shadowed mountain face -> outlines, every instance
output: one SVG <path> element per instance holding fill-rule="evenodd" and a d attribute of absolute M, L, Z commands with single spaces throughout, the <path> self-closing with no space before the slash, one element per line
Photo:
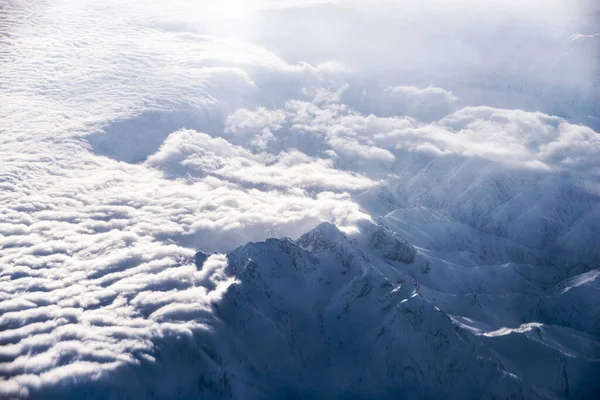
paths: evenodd
<path fill-rule="evenodd" d="M 364 221 L 359 231 L 347 236 L 330 223 L 324 223 L 294 241 L 285 238 L 244 245 L 227 254 L 226 265 L 215 275 L 217 256 L 198 252 L 195 263 L 206 287 L 215 289 L 218 282 L 233 276 L 221 298 L 210 305 L 213 311 L 202 318 L 190 307 L 172 309 L 166 319 L 175 325 L 192 318 L 203 323 L 190 330 L 174 331 L 156 339 L 151 357 L 142 358 L 135 364 L 104 372 L 90 385 L 67 384 L 31 394 L 33 398 L 129 398 L 239 398 L 256 399 L 299 398 L 465 398 L 513 398 L 517 399 L 554 398 L 594 398 L 600 388 L 594 378 L 600 373 L 600 343 L 595 335 L 600 327 L 593 304 L 585 302 L 598 296 L 598 272 L 594 271 L 579 275 L 547 290 L 537 285 L 542 267 L 511 264 L 474 268 L 448 265 L 422 253 L 388 229 Z M 450 269 L 462 269 L 451 275 Z"/>
<path fill-rule="evenodd" d="M 233 369 L 254 384 L 257 397 L 398 398 L 547 398 L 593 398 L 600 389 L 594 378 L 600 371 L 598 334 L 600 323 L 592 299 L 599 295 L 597 270 L 579 275 L 548 290 L 543 287 L 544 266 L 507 265 L 472 268 L 449 266 L 415 252 L 414 248 L 389 230 L 370 223 L 364 223 L 359 234 L 346 236 L 330 224 L 322 224 L 296 241 L 274 240 L 243 246 L 228 255 L 228 272 L 238 277 L 239 282 L 231 287 L 216 311 L 236 344 L 238 365 Z M 242 396 L 253 397 L 252 391 L 245 387 Z M 445 287 L 442 293 L 429 286 Z M 536 357 L 524 349 L 535 349 Z M 448 272 L 459 267 L 461 272 Z"/>

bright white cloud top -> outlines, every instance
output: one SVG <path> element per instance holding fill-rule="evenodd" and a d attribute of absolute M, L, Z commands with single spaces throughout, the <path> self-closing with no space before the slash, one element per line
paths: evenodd
<path fill-rule="evenodd" d="M 0 398 L 204 398 L 359 397 L 594 398 L 600 391 L 596 378 L 600 373 L 600 232 L 600 7 L 589 1 L 269 1 L 130 1 L 8 1 L 0 6 Z"/>

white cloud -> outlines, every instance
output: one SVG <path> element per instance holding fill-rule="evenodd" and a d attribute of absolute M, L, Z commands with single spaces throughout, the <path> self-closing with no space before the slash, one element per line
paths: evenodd
<path fill-rule="evenodd" d="M 456 110 L 457 106 L 457 97 L 453 95 L 451 91 L 429 85 L 423 88 L 412 86 L 399 86 L 391 87 L 385 90 L 380 101 L 385 104 L 388 114 L 397 115 L 406 115 L 417 118 L 422 121 L 434 121 Z"/>
<path fill-rule="evenodd" d="M 479 157 L 507 165 L 559 171 L 566 170 L 579 173 L 588 178 L 597 178 L 600 161 L 597 157 L 600 135 L 588 127 L 572 124 L 561 118 L 540 113 L 485 107 L 466 107 L 451 113 L 436 121 L 429 123 L 406 117 L 377 117 L 373 115 L 362 115 L 347 107 L 337 104 L 318 105 L 307 102 L 294 101 L 287 104 L 288 119 L 293 122 L 292 129 L 323 135 L 323 139 L 336 153 L 351 158 L 375 159 L 394 161 L 393 151 L 403 149 L 428 152 L 439 155 L 450 154 L 472 157 Z M 410 87 L 411 94 L 427 98 L 433 92 L 448 95 L 446 91 L 435 89 L 420 90 Z"/>
<path fill-rule="evenodd" d="M 285 112 L 278 110 L 269 110 L 263 107 L 259 107 L 255 110 L 241 109 L 237 109 L 234 113 L 227 117 L 225 124 L 225 130 L 237 134 L 242 134 L 246 133 L 255 134 L 265 129 L 269 129 L 271 131 L 275 131 L 281 129 L 281 125 L 285 120 Z"/>
<path fill-rule="evenodd" d="M 256 155 L 241 147 L 235 146 L 220 138 L 212 138 L 205 134 L 192 131 L 179 131 L 170 135 L 157 153 L 149 158 L 146 164 L 153 167 L 162 169 L 176 176 L 214 176 L 225 181 L 238 183 L 244 186 L 264 185 L 269 188 L 291 188 L 332 190 L 336 191 L 343 190 L 355 191 L 372 187 L 376 183 L 366 177 L 341 171 L 334 168 L 330 160 L 313 158 L 295 150 L 283 152 L 276 156 L 262 154 Z"/>

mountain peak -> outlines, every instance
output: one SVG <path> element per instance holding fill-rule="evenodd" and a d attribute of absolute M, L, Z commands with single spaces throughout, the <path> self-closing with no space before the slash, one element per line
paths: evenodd
<path fill-rule="evenodd" d="M 333 224 L 329 222 L 322 222 L 312 230 L 301 236 L 296 242 L 303 248 L 310 251 L 317 252 L 330 248 L 338 244 L 347 242 L 347 236 Z"/>

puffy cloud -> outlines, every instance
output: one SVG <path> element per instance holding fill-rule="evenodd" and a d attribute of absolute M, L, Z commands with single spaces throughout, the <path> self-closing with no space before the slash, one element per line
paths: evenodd
<path fill-rule="evenodd" d="M 227 132 L 232 132 L 236 134 L 243 134 L 247 132 L 253 134 L 265 129 L 275 131 L 282 128 L 281 124 L 285 121 L 285 113 L 279 110 L 269 110 L 263 107 L 260 107 L 254 110 L 238 109 L 228 117 L 225 124 Z"/>
<path fill-rule="evenodd" d="M 448 114 L 456 109 L 456 103 L 457 97 L 452 94 L 452 92 L 431 85 L 424 88 L 412 86 L 397 86 L 388 88 L 384 92 L 382 102 L 387 103 L 386 106 L 391 114 L 396 115 L 409 115 L 423 121 L 434 121 Z"/>
<path fill-rule="evenodd" d="M 557 170 L 565 170 L 581 172 L 585 176 L 597 176 L 599 161 L 594 155 L 600 148 L 600 135 L 589 128 L 571 124 L 560 118 L 538 113 L 531 113 L 518 110 L 503 110 L 484 107 L 466 108 L 448 116 L 439 121 L 439 126 L 449 128 L 451 134 L 458 138 L 458 144 L 447 139 L 446 143 L 458 153 L 471 154 L 494 160 L 524 165 L 536 165 Z"/>
<path fill-rule="evenodd" d="M 273 132 L 282 128 L 282 124 L 285 120 L 285 113 L 278 110 L 269 110 L 263 107 L 260 107 L 254 110 L 239 109 L 227 117 L 225 124 L 225 132 L 230 132 L 235 136 L 249 136 L 252 138 L 249 143 L 253 148 L 261 150 L 267 149 L 269 145 L 275 138 Z"/>
<path fill-rule="evenodd" d="M 440 155 L 453 154 L 468 157 L 478 157 L 507 165 L 544 170 L 576 172 L 585 178 L 597 179 L 600 166 L 600 161 L 597 156 L 600 143 L 600 135 L 590 128 L 570 123 L 562 118 L 541 113 L 488 107 L 466 107 L 450 113 L 435 121 L 428 122 L 404 116 L 378 117 L 372 114 L 364 115 L 343 104 L 320 104 L 304 101 L 289 101 L 285 109 L 291 124 L 290 129 L 305 132 L 322 137 L 324 142 L 337 154 L 347 158 L 346 166 L 351 165 L 358 159 L 388 161 L 394 161 L 394 151 L 407 150 Z M 417 89 L 404 87 L 399 90 L 427 100 L 431 95 L 449 98 L 450 93 L 438 88 Z M 358 170 L 369 171 L 368 167 Z"/>
<path fill-rule="evenodd" d="M 348 158 L 356 157 L 357 158 L 361 158 L 370 161 L 370 160 L 388 162 L 394 161 L 395 157 L 390 151 L 370 144 L 363 144 L 357 141 L 350 140 L 346 138 L 333 137 L 328 142 L 335 151 L 339 154 L 341 154 Z"/>
<path fill-rule="evenodd" d="M 354 191 L 369 188 L 376 183 L 365 177 L 333 169 L 331 159 L 316 159 L 294 150 L 282 153 L 276 156 L 262 154 L 256 155 L 241 147 L 235 146 L 220 138 L 212 138 L 205 134 L 192 131 L 178 131 L 169 136 L 159 151 L 148 159 L 147 165 L 165 169 L 168 173 L 181 176 L 211 176 L 252 187 L 317 189 L 324 190 L 349 190 Z"/>

